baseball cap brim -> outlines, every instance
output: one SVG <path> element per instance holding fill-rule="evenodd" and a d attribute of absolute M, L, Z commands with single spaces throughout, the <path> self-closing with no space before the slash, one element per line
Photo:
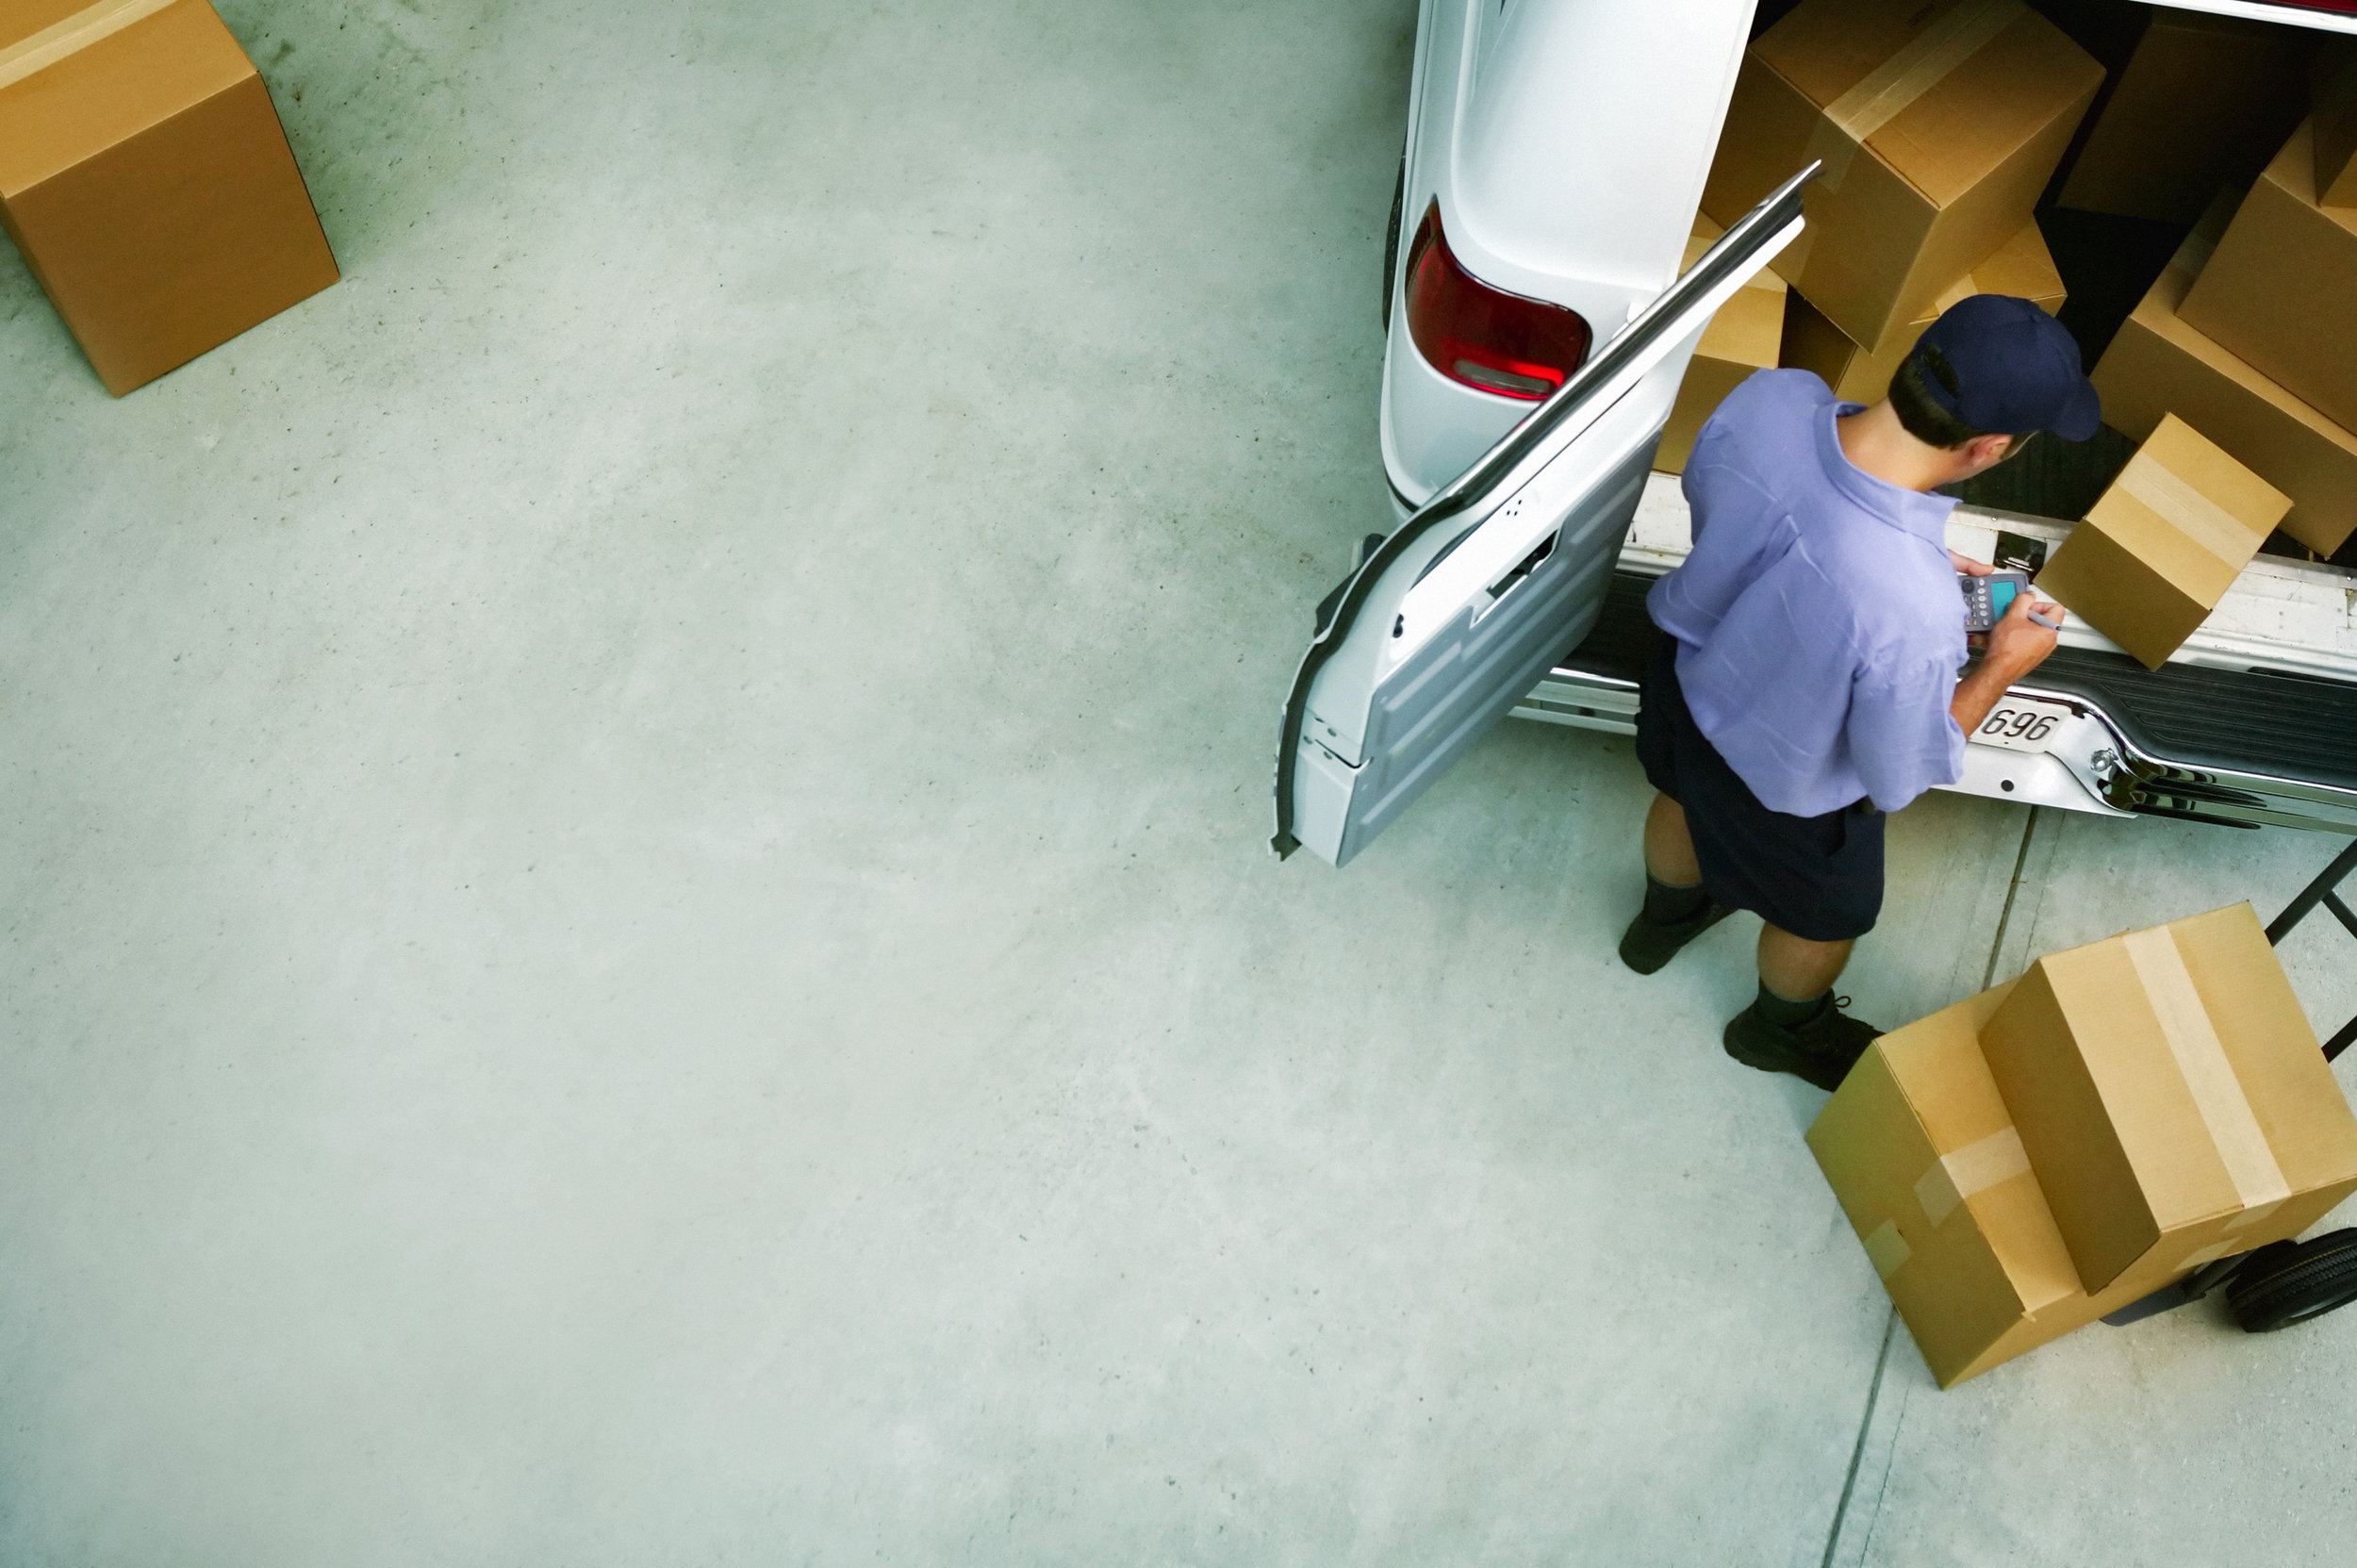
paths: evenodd
<path fill-rule="evenodd" d="M 2091 382 L 2082 375 L 2062 410 L 2048 427 L 2057 436 L 2073 442 L 2085 441 L 2093 436 L 2101 426 L 2101 402 L 2099 393 Z"/>

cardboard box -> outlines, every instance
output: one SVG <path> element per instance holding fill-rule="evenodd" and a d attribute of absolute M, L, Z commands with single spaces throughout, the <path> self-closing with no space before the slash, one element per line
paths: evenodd
<path fill-rule="evenodd" d="M 2156 10 L 2133 52 L 2094 110 L 2094 118 L 2058 195 L 2059 205 L 2079 209 L 2190 224 L 2223 184 L 2250 181 L 2295 127 L 2304 104 L 2308 58 L 2307 38 L 2295 29 L 2197 12 Z"/>
<path fill-rule="evenodd" d="M 2050 314 L 2057 313 L 2066 297 L 2062 280 L 2036 224 L 2027 223 L 1997 252 L 1941 292 L 1927 309 L 1871 349 L 1851 339 L 1805 299 L 1796 296 L 1788 304 L 1779 364 L 1815 371 L 1842 400 L 1871 404 L 1886 397 L 1890 378 L 1926 328 L 1945 310 L 1974 293 L 1997 293 L 2030 299 Z"/>
<path fill-rule="evenodd" d="M 2203 432 L 2293 501 L 2279 527 L 2320 555 L 2332 555 L 2357 529 L 2357 437 L 2184 322 L 2178 312 L 2216 238 L 2197 229 L 2114 338 L 2093 372 L 2106 423 L 2134 438 L 2144 439 L 2172 412 Z"/>
<path fill-rule="evenodd" d="M 109 391 L 119 397 L 337 281 L 338 271 L 260 75 L 206 0 L 106 0 L 79 8 L 53 0 L 0 0 L 0 220 Z"/>
<path fill-rule="evenodd" d="M 1827 167 L 1805 195 L 1809 230 L 1773 263 L 1810 304 L 1857 343 L 1879 343 L 2020 230 L 2102 79 L 2099 64 L 2019 0 L 1936 0 L 1920 7 L 1892 6 L 1882 0 L 1806 0 L 1754 41 L 1742 62 L 1702 206 L 1714 222 L 1731 224 L 1778 184 L 1816 158 Z"/>
<path fill-rule="evenodd" d="M 1776 366 L 1787 307 L 1787 285 L 1772 272 L 1762 270 L 1713 314 L 1690 360 L 1659 442 L 1654 467 L 1660 471 L 1682 472 L 1702 426 L 1722 400 L 1755 371 Z M 1724 231 L 1708 218 L 1697 216 L 1680 270 L 1691 269 Z"/>
<path fill-rule="evenodd" d="M 2310 1223 L 2357 1185 L 2357 1126 L 2255 916 L 2246 902 L 2051 955 L 2033 965 L 1980 1030 L 1980 1047 L 2084 1288 L 2094 1293 L 2156 1259 L 2172 1274 L 2247 1247 L 2247 1232 L 2289 1209 Z"/>
<path fill-rule="evenodd" d="M 2076 613 L 2149 668 L 2157 668 L 2206 618 L 2291 505 L 2289 499 L 2177 417 L 2166 417 L 2091 510 L 2052 553 L 2036 579 L 2038 589 Z"/>
<path fill-rule="evenodd" d="M 2157 1243 L 2098 1291 L 2082 1281 L 2049 1197 L 2060 1175 L 2038 1168 L 1983 1051 L 1982 1033 L 2019 988 L 2011 981 L 1882 1037 L 1870 1048 L 1810 1129 L 1806 1141 L 1940 1386 L 1951 1387 L 2137 1300 L 2213 1259 L 2300 1234 L 2357 1189 L 2357 1126 L 2247 903 L 2160 928 L 2177 946 L 2202 1003 L 2233 1015 L 2228 1057 L 2292 1192 L 2265 1213 L 2248 1209 L 2194 1226 L 2184 1251 Z"/>
<path fill-rule="evenodd" d="M 2297 129 L 2246 197 L 2180 307 L 2184 320 L 2343 427 L 2357 426 L 2357 208 L 2321 206 L 2316 199 L 2313 122 Z"/>
<path fill-rule="evenodd" d="M 2357 206 L 2357 46 L 2345 40 L 2318 54 L 2312 74 L 2311 92 L 2314 119 L 2314 182 L 2320 206 L 2343 207 Z"/>

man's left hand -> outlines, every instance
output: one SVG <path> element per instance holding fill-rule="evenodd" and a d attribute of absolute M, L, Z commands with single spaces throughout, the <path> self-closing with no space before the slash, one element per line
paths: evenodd
<path fill-rule="evenodd" d="M 1997 569 L 1990 564 L 1974 560 L 1951 549 L 1949 553 L 1955 570 L 1963 574 L 1977 576 L 1992 574 Z"/>

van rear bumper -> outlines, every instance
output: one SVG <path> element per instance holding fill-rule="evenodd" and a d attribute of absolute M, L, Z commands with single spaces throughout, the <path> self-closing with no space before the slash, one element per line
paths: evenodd
<path fill-rule="evenodd" d="M 2273 825 L 2357 835 L 2357 685 L 2319 677 L 2172 664 L 2151 671 L 2123 655 L 2064 647 L 2013 694 L 2069 708 L 2073 716 L 2043 754 L 1969 745 L 1966 773 L 1953 789 L 1999 799 L 2106 815 L 2151 815 L 2245 827 Z M 1559 661 L 1513 712 L 1515 717 L 1631 734 L 1640 704 L 1638 680 L 1651 629 L 1642 602 L 1654 577 L 1624 568 L 1616 572 L 1603 615 L 1592 633 Z"/>

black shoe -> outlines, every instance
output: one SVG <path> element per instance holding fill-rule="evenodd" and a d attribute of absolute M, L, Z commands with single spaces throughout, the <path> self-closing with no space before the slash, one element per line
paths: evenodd
<path fill-rule="evenodd" d="M 1850 1003 L 1848 998 L 1834 998 L 1811 1021 L 1793 1028 L 1779 1027 L 1760 1015 L 1756 1006 L 1747 1008 L 1728 1023 L 1722 1034 L 1723 1048 L 1735 1060 L 1764 1071 L 1790 1073 L 1827 1092 L 1836 1089 L 1869 1045 L 1884 1032 L 1839 1011 Z"/>
<path fill-rule="evenodd" d="M 1732 913 L 1731 907 L 1710 902 L 1686 920 L 1666 924 L 1655 922 L 1641 913 L 1631 922 L 1619 946 L 1619 957 L 1630 969 L 1646 976 L 1662 968 L 1684 946 Z"/>

